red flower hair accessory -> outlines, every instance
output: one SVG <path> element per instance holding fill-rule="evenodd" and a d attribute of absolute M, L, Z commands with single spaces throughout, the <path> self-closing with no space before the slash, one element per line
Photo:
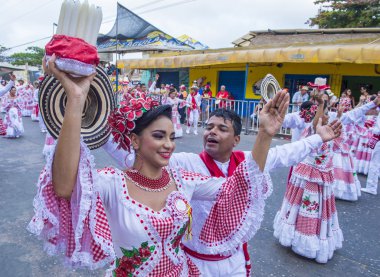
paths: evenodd
<path fill-rule="evenodd" d="M 130 146 L 131 142 L 129 136 L 136 126 L 135 121 L 140 118 L 141 118 L 144 113 L 158 106 L 160 102 L 154 101 L 152 98 L 148 97 L 146 99 L 142 98 L 132 98 L 126 101 L 122 101 L 120 107 L 112 111 L 108 119 L 108 122 L 111 128 L 111 132 L 114 138 L 114 142 L 118 143 L 118 148 L 121 148 L 125 150 L 130 151 Z"/>
<path fill-rule="evenodd" d="M 306 123 L 308 123 L 312 121 L 315 115 L 318 108 L 318 106 L 316 105 L 312 105 L 310 108 L 306 109 L 303 108 L 299 113 L 300 117 L 304 119 Z"/>

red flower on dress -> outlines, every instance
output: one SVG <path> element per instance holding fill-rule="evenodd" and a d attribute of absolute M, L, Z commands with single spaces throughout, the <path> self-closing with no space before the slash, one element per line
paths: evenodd
<path fill-rule="evenodd" d="M 120 263 L 117 269 L 115 269 L 115 272 L 117 277 L 121 277 L 128 276 L 129 273 L 133 273 L 135 270 L 134 264 L 134 260 L 133 258 L 125 257 L 125 256 L 120 259 Z"/>
<path fill-rule="evenodd" d="M 141 247 L 139 249 L 139 253 L 142 258 L 146 258 L 150 256 L 151 254 L 151 252 L 149 248 L 145 248 Z"/>
<path fill-rule="evenodd" d="M 309 206 L 311 202 L 308 200 L 304 200 L 303 203 L 305 206 Z"/>

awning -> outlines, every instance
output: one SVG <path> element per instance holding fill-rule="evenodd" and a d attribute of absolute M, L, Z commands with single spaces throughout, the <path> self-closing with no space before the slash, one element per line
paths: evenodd
<path fill-rule="evenodd" d="M 356 44 L 354 45 L 334 45 L 306 47 L 298 47 L 255 49 L 246 49 L 242 50 L 232 49 L 228 51 L 216 52 L 212 50 L 196 54 L 186 54 L 174 56 L 158 57 L 154 57 L 146 59 L 139 59 L 121 60 L 117 62 L 127 68 L 134 69 L 174 68 L 184 68 L 201 66 L 220 65 L 226 64 L 247 63 L 343 63 L 366 64 L 380 64 L 380 45 L 376 44 Z"/>

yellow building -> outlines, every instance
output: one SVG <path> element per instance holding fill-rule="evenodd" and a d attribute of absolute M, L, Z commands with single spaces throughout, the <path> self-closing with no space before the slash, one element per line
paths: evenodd
<path fill-rule="evenodd" d="M 353 91 L 355 97 L 358 99 L 360 86 L 368 86 L 371 92 L 377 92 L 380 88 L 380 28 L 358 28 L 354 29 L 277 30 L 253 31 L 233 42 L 236 47 L 224 49 L 182 52 L 172 52 L 152 55 L 148 58 L 137 60 L 121 60 L 118 64 L 131 69 L 144 69 L 162 73 L 172 80 L 178 80 L 178 82 L 169 82 L 177 85 L 185 81 L 190 85 L 193 80 L 203 81 L 203 85 L 209 83 L 214 94 L 219 90 L 220 85 L 225 85 L 235 99 L 257 99 L 261 97 L 254 88 L 255 83 L 269 73 L 275 76 L 281 85 L 288 88 L 292 94 L 308 82 L 314 82 L 316 77 L 325 77 L 333 92 L 339 97 L 342 90 L 349 88 Z"/>

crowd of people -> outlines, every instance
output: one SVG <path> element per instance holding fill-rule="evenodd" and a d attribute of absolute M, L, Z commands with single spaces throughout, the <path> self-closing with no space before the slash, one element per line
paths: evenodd
<path fill-rule="evenodd" d="M 30 117 L 33 122 L 38 122 L 41 133 L 46 133 L 45 144 L 43 151 L 44 156 L 47 157 L 51 151 L 54 144 L 54 138 L 48 133 L 40 112 L 39 109 L 38 98 L 38 94 L 41 78 L 39 80 L 32 83 L 25 83 L 24 80 L 20 79 L 16 81 L 16 76 L 10 73 L 8 82 L 4 80 L 1 81 L 0 92 L 0 113 L 4 113 L 3 120 L 0 116 L 0 134 L 3 138 L 14 139 L 20 138 L 24 133 L 23 117 Z"/>
<path fill-rule="evenodd" d="M 179 86 L 179 90 L 172 84 L 166 84 L 161 81 L 158 73 L 155 78 L 155 79 L 148 88 L 145 83 L 140 83 L 133 85 L 127 81 L 122 81 L 120 91 L 119 89 L 118 93 L 122 102 L 131 97 L 144 97 L 149 96 L 163 104 L 168 104 L 172 106 L 172 119 L 174 127 L 176 131 L 176 137 L 181 137 L 183 133 L 181 124 L 186 124 L 186 133 L 189 134 L 192 132 L 196 135 L 198 135 L 198 131 L 199 121 L 203 115 L 203 121 L 208 120 L 211 109 L 211 104 L 210 99 L 215 98 L 215 106 L 218 108 L 223 108 L 232 109 L 234 105 L 232 103 L 233 98 L 230 92 L 226 91 L 226 86 L 222 85 L 219 92 L 214 95 L 209 84 L 203 85 L 198 83 L 198 81 L 193 81 L 192 85 L 189 89 L 183 84 Z"/>
<path fill-rule="evenodd" d="M 275 186 L 268 174 L 281 167 L 290 167 L 284 198 L 273 222 L 274 235 L 284 247 L 290 247 L 297 254 L 326 264 L 331 259 L 335 251 L 343 246 L 344 226 L 340 226 L 335 200 L 357 201 L 362 191 L 376 195 L 380 172 L 378 164 L 380 160 L 380 95 L 367 95 L 356 105 L 348 89 L 337 99 L 333 98 L 328 89 L 317 88 L 310 92 L 304 86 L 293 99 L 298 109 L 289 113 L 289 92 L 280 91 L 267 103 L 262 103 L 257 138 L 250 151 L 234 151 L 239 142 L 242 125 L 241 118 L 227 106 L 228 93 L 223 85 L 217 96 L 219 109 L 210 111 L 203 135 L 204 150 L 200 153 L 175 153 L 175 138 L 183 135 L 181 118 L 185 115 L 187 126 L 185 132 L 197 134 L 202 101 L 213 96 L 208 85 L 201 89 L 194 84 L 188 93 L 184 85 L 178 91 L 171 85 L 153 83 L 149 89 L 143 84 L 133 87 L 122 85 L 120 104 L 109 120 L 112 135 L 103 147 L 120 166 L 95 169 L 92 155 L 80 137 L 82 112 L 93 75 L 77 82 L 55 67 L 53 57 L 45 71 L 59 79 L 67 94 L 66 113 L 58 141 L 46 134 L 45 145 L 50 149 L 45 151 L 47 163 L 38 181 L 38 191 L 34 201 L 35 214 L 27 229 L 44 240 L 45 248 L 51 254 L 65 253 L 67 264 L 95 269 L 110 264 L 109 276 L 250 276 L 252 268 L 246 243 L 255 236 L 263 220 L 265 203 Z M 30 116 L 41 123 L 41 132 L 47 132 L 38 111 L 38 83 L 25 85 L 21 82 L 15 87 L 15 77 L 11 75 L 11 80 L 0 89 L 5 115 L 0 125 L 6 137 L 17 137 L 23 134 L 22 116 Z M 292 129 L 292 143 L 270 148 L 272 139 L 281 127 Z M 360 184 L 357 173 L 368 174 L 366 184 Z"/>

